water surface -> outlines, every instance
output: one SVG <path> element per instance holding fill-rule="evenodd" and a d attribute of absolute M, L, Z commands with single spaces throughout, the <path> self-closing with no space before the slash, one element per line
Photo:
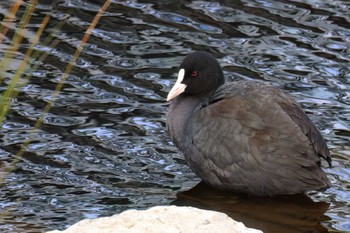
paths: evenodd
<path fill-rule="evenodd" d="M 18 97 L 12 101 L 12 106 L 1 128 L 0 155 L 2 175 L 12 161 L 23 143 L 33 138 L 26 151 L 6 177 L 0 189 L 1 232 L 39 232 L 55 229 L 63 229 L 82 219 L 111 215 L 132 208 L 143 209 L 158 205 L 190 205 L 222 211 L 250 226 L 262 229 L 267 232 L 350 232 L 350 104 L 350 5 L 348 1 L 297 0 L 185 1 L 114 1 L 103 15 L 65 82 L 50 111 L 45 117 L 41 128 L 33 131 L 35 123 L 50 100 L 87 28 L 104 2 L 95 0 L 61 0 L 57 1 L 41 1 L 36 7 L 19 50 L 13 53 L 15 60 L 2 71 L 3 82 L 0 87 L 4 91 L 15 72 L 44 16 L 50 15 L 50 20 L 40 42 L 33 50 L 47 53 L 45 60 L 30 59 L 25 75 L 30 78 L 22 87 Z M 333 157 L 333 168 L 324 168 L 334 187 L 322 193 L 310 193 L 309 198 L 297 196 L 285 199 L 254 199 L 219 192 L 197 184 L 199 180 L 186 165 L 181 154 L 171 141 L 166 130 L 166 115 L 168 104 L 164 99 L 176 79 L 177 67 L 185 55 L 194 50 L 210 51 L 221 62 L 227 81 L 248 80 L 271 83 L 291 93 L 298 101 L 326 138 Z M 0 57 L 3 58 L 18 25 L 13 25 L 0 45 Z M 7 13 L 11 2 L 1 1 L 0 6 L 1 19 Z M 15 17 L 18 24 L 28 3 L 23 3 Z M 51 35 L 55 46 L 43 42 Z M 182 191 L 194 187 L 190 192 Z"/>

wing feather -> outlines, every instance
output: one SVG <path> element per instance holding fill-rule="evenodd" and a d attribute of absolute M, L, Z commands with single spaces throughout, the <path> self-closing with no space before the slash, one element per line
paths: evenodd
<path fill-rule="evenodd" d="M 320 188 L 329 186 L 329 181 L 319 166 L 320 162 L 319 155 L 330 161 L 328 149 L 321 135 L 311 121 L 289 96 L 280 90 L 269 86 L 261 86 L 255 88 L 245 82 L 237 82 L 225 87 L 223 92 L 219 89 L 212 99 L 210 104 L 199 111 L 192 117 L 192 152 L 191 159 L 193 163 L 200 164 L 203 159 L 208 160 L 207 167 L 199 170 L 200 176 L 207 176 L 205 180 L 215 186 L 238 189 L 254 192 L 258 190 L 265 192 L 284 193 L 287 185 L 293 185 L 290 192 L 300 192 L 300 190 Z M 214 180 L 209 180 L 208 171 L 216 175 Z M 235 85 L 243 85 L 239 88 Z M 314 187 L 309 187 L 311 183 Z"/>

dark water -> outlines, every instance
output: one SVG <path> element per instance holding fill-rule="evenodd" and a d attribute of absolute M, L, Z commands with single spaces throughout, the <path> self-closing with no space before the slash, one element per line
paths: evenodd
<path fill-rule="evenodd" d="M 34 125 L 51 97 L 87 28 L 104 1 L 64 0 L 54 2 L 42 1 L 37 5 L 18 51 L 14 52 L 15 61 L 1 69 L 3 80 L 0 87 L 4 91 L 29 47 L 29 42 L 45 15 L 51 16 L 48 26 L 44 31 L 41 41 L 33 50 L 48 53 L 44 61 L 31 58 L 24 76 L 32 76 L 23 86 L 1 128 L 0 155 L 3 184 L 0 188 L 0 232 L 39 232 L 55 229 L 63 229 L 82 219 L 111 215 L 132 208 L 142 209 L 158 205 L 190 205 L 222 211 L 250 226 L 262 229 L 267 232 L 350 232 L 350 66 L 350 2 L 346 0 L 292 0 L 190 1 L 114 1 L 103 15 L 62 88 L 39 130 L 34 130 Z M 189 169 L 167 135 L 165 122 L 167 109 L 165 98 L 176 77 L 177 67 L 184 56 L 194 50 L 210 51 L 220 60 L 228 80 L 254 80 L 272 83 L 292 93 L 325 136 L 332 153 L 334 168 L 325 168 L 333 184 L 332 188 L 323 193 L 311 193 L 309 198 L 302 196 L 269 199 L 238 196 L 213 190 L 201 185 L 196 186 L 199 180 Z M 32 140 L 26 151 L 9 173 L 4 173 L 20 148 L 31 136 Z M 0 46 L 0 55 L 2 60 L 18 25 L 12 25 Z M 4 17 L 10 6 L 10 1 L 0 1 L 0 18 Z M 23 3 L 15 17 L 18 24 L 28 3 Z M 53 36 L 51 41 L 56 43 L 54 47 L 43 42 L 49 35 Z M 195 186 L 192 190 L 185 192 L 180 191 Z"/>

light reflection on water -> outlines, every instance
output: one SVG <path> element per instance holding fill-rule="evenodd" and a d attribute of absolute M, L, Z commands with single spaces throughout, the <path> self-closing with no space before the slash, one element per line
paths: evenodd
<path fill-rule="evenodd" d="M 114 1 L 93 31 L 92 35 L 39 130 L 32 130 L 44 107 L 49 101 L 86 29 L 101 5 L 97 1 L 63 0 L 50 5 L 43 2 L 38 5 L 29 28 L 34 31 L 45 14 L 51 15 L 50 26 L 44 31 L 46 37 L 50 32 L 59 43 L 53 48 L 43 44 L 35 46 L 35 51 L 45 51 L 50 53 L 44 62 L 31 60 L 30 64 L 40 64 L 39 68 L 28 73 L 33 77 L 22 87 L 20 95 L 13 101 L 11 110 L 1 128 L 0 155 L 0 173 L 10 164 L 20 147 L 29 137 L 33 138 L 26 151 L 6 177 L 5 184 L 0 189 L 0 207 L 9 211 L 1 220 L 0 230 L 15 232 L 31 231 L 36 232 L 57 228 L 62 229 L 82 219 L 114 214 L 130 208 L 146 208 L 156 205 L 187 202 L 175 197 L 181 188 L 192 187 L 200 180 L 187 168 L 181 155 L 171 142 L 166 131 L 165 119 L 168 105 L 164 100 L 176 77 L 177 67 L 185 55 L 194 50 L 206 50 L 218 57 L 228 80 L 252 80 L 269 82 L 290 92 L 300 103 L 325 136 L 331 149 L 334 160 L 334 168 L 325 168 L 334 186 L 326 192 L 310 194 L 320 208 L 318 227 L 322 225 L 320 232 L 335 231 L 350 231 L 349 141 L 350 137 L 350 77 L 349 66 L 350 30 L 349 5 L 346 1 L 296 0 L 274 1 L 270 0 L 218 1 L 214 2 L 204 1 L 181 2 L 167 1 Z M 15 53 L 16 62 L 9 65 L 0 88 L 4 89 L 24 56 L 24 51 L 29 47 L 26 38 L 19 51 Z M 219 210 L 223 200 L 203 199 L 196 194 L 190 204 Z M 239 209 L 259 207 L 254 200 L 237 199 Z M 287 214 L 288 204 L 273 200 L 288 216 L 280 219 L 281 223 L 292 216 Z M 5 37 L 0 48 L 2 56 L 11 40 Z M 9 7 L 7 2 L 0 2 L 0 13 L 2 17 Z M 253 226 L 260 221 L 251 221 L 252 216 L 245 216 L 241 221 Z M 64 26 L 59 30 L 54 30 L 55 25 L 64 20 Z M 306 222 L 309 230 L 318 230 Z M 325 203 L 329 203 L 328 210 L 324 210 Z M 33 34 L 27 33 L 27 39 Z"/>

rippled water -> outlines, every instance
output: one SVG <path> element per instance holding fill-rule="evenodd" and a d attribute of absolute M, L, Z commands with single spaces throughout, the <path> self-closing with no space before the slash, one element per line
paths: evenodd
<path fill-rule="evenodd" d="M 45 14 L 51 17 L 40 44 L 33 49 L 49 54 L 44 61 L 30 59 L 25 75 L 32 77 L 23 86 L 1 128 L 0 155 L 2 177 L 24 141 L 33 138 L 26 151 L 7 175 L 0 188 L 1 232 L 40 232 L 52 229 L 63 229 L 82 219 L 110 215 L 132 208 L 142 209 L 157 205 L 191 205 L 223 211 L 250 226 L 262 229 L 266 232 L 350 232 L 350 67 L 350 2 L 346 0 L 295 0 L 187 1 L 114 1 L 103 15 L 62 88 L 39 130 L 31 130 L 51 97 L 87 28 L 104 1 L 90 0 L 61 0 L 57 1 L 41 1 L 36 7 L 19 50 L 13 53 L 15 60 L 2 70 L 3 81 L 0 87 L 3 91 L 15 72 L 34 34 Z M 207 50 L 219 59 L 229 80 L 254 80 L 272 83 L 290 92 L 298 100 L 326 138 L 334 159 L 334 168 L 325 168 L 333 184 L 332 188 L 323 193 L 310 193 L 312 200 L 302 197 L 275 199 L 254 199 L 223 193 L 200 186 L 184 193 L 179 191 L 194 186 L 200 181 L 185 164 L 181 155 L 171 142 L 166 131 L 165 122 L 167 107 L 165 97 L 176 77 L 177 68 L 184 56 L 194 50 Z M 12 26 L 0 46 L 0 55 L 2 59 L 17 26 Z M 0 14 L 2 19 L 11 5 L 8 1 L 0 1 Z M 18 24 L 27 4 L 23 3 L 15 19 Z M 55 47 L 42 42 L 51 34 Z"/>

